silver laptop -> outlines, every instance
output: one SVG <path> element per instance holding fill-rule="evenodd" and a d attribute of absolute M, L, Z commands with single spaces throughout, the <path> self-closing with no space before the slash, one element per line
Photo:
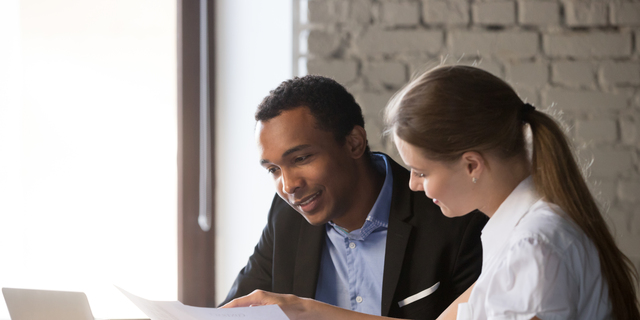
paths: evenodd
<path fill-rule="evenodd" d="M 94 320 L 86 295 L 82 292 L 74 292 L 8 288 L 2 288 L 3 295 L 11 318 L 11 320 Z"/>

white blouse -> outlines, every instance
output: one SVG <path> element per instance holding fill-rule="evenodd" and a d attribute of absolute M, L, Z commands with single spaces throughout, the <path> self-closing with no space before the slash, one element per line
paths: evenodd
<path fill-rule="evenodd" d="M 472 291 L 468 303 L 459 304 L 457 319 L 530 319 L 536 316 L 541 319 L 611 319 L 611 308 L 606 284 L 601 275 L 598 252 L 593 244 L 559 207 L 545 201 L 536 193 L 532 178 L 528 177 L 520 183 L 502 204 L 483 229 L 481 239 L 483 247 L 483 260 L 482 271 Z"/>

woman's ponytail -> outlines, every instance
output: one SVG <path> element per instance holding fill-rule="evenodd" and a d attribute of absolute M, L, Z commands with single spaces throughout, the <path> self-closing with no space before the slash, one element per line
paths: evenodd
<path fill-rule="evenodd" d="M 614 318 L 618 320 L 635 319 L 640 319 L 640 315 L 635 285 L 638 279 L 637 272 L 628 258 L 618 248 L 596 203 L 587 186 L 563 132 L 556 122 L 546 114 L 536 111 L 526 112 L 524 120 L 529 123 L 533 135 L 532 175 L 537 191 L 548 201 L 561 207 L 592 241 L 598 250 L 602 274 L 608 286 L 610 301 Z"/>

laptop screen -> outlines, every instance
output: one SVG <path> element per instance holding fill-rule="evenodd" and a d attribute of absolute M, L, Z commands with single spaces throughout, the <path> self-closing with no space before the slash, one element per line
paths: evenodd
<path fill-rule="evenodd" d="M 11 318 L 11 320 L 94 320 L 86 295 L 81 292 L 55 291 L 11 288 L 2 288 L 3 295 Z"/>

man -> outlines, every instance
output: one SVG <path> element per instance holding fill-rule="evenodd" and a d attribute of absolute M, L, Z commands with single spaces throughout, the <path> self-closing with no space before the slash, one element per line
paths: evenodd
<path fill-rule="evenodd" d="M 475 281 L 480 273 L 482 256 L 480 234 L 487 218 L 478 211 L 460 218 L 446 218 L 437 206 L 421 192 L 411 192 L 408 185 L 410 173 L 385 154 L 369 152 L 361 109 L 345 88 L 333 80 L 318 76 L 306 76 L 285 81 L 261 102 L 256 113 L 256 137 L 261 156 L 260 163 L 274 178 L 277 194 L 273 201 L 266 226 L 254 253 L 238 276 L 225 302 L 258 289 L 307 297 L 356 311 L 392 317 L 434 319 Z"/>

